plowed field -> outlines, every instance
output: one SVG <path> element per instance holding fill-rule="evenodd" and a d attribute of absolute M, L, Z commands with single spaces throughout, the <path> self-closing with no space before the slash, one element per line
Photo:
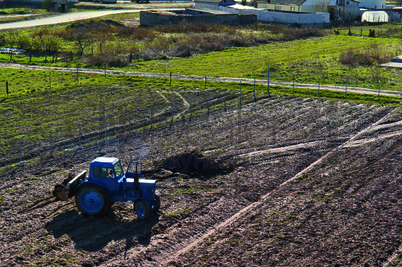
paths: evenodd
<path fill-rule="evenodd" d="M 354 266 L 400 265 L 401 255 L 402 218 L 400 207 L 402 203 L 401 179 L 402 157 L 402 115 L 399 109 L 342 102 L 288 97 L 270 97 L 243 104 L 241 109 L 231 106 L 225 113 L 222 107 L 211 110 L 208 118 L 205 113 L 182 117 L 171 126 L 155 126 L 154 131 L 137 131 L 111 140 L 102 148 L 98 143 L 41 157 L 35 161 L 3 172 L 0 187 L 0 266 L 49 266 L 54 265 L 81 266 L 202 266 Z M 161 212 L 153 213 L 148 221 L 140 221 L 134 213 L 132 203 L 115 203 L 105 217 L 91 217 L 80 215 L 72 199 L 66 202 L 55 201 L 50 195 L 54 185 L 64 180 L 69 173 L 78 174 L 80 170 L 87 169 L 91 160 L 102 155 L 119 157 L 125 167 L 129 161 L 143 159 L 145 177 L 156 179 L 162 201 Z M 191 102 L 185 94 L 181 94 L 182 108 L 177 112 L 189 112 L 185 103 Z"/>

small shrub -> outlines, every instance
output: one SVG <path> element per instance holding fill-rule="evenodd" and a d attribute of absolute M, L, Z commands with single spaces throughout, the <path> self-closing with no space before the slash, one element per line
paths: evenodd
<path fill-rule="evenodd" d="M 85 63 L 97 66 L 102 66 L 106 64 L 111 67 L 122 67 L 128 65 L 129 61 L 127 57 L 125 59 L 121 56 L 106 54 L 101 54 L 97 55 L 91 56 L 86 57 L 84 61 Z"/>
<path fill-rule="evenodd" d="M 388 49 L 382 49 L 375 45 L 364 51 L 359 51 L 351 50 L 341 53 L 339 58 L 339 62 L 346 65 L 357 65 L 370 66 L 374 65 L 381 64 L 388 62 L 392 59 L 394 53 Z"/>

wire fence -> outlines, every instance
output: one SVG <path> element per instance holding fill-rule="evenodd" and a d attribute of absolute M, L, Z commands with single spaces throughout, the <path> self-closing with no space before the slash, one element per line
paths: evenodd
<path fill-rule="evenodd" d="M 287 86 L 294 91 L 301 87 L 316 87 L 318 99 L 324 87 L 320 82 L 314 85 L 297 82 L 294 74 L 288 82 L 281 82 L 276 80 L 277 77 L 268 70 L 265 81 L 254 79 L 238 79 L 236 84 L 232 83 L 227 87 L 217 90 L 208 89 L 208 81 L 225 81 L 225 78 L 217 77 L 181 76 L 170 73 L 157 75 L 168 80 L 171 85 L 173 79 L 194 79 L 201 89 L 195 90 L 151 90 L 147 93 L 152 100 L 150 105 L 141 105 L 134 109 L 114 105 L 110 107 L 100 104 L 97 113 L 79 121 L 65 121 L 55 130 L 49 130 L 44 138 L 39 138 L 35 132 L 29 132 L 20 137 L 16 137 L 0 144 L 0 167 L 6 166 L 38 157 L 94 145 L 98 147 L 99 151 L 112 147 L 118 147 L 120 143 L 133 136 L 144 138 L 152 135 L 153 131 L 162 128 L 170 129 L 173 125 L 179 123 L 183 127 L 191 123 L 194 118 L 207 118 L 212 114 L 238 110 L 248 103 L 256 101 L 262 97 L 271 97 L 271 89 L 273 84 Z M 352 85 L 346 83 L 341 86 L 332 86 L 332 89 L 342 90 L 345 94 L 345 100 Z M 256 92 L 257 83 L 263 83 L 266 88 L 263 92 Z M 122 75 L 123 73 L 117 71 L 113 73 L 104 69 L 104 74 Z M 381 96 L 381 89 L 378 88 L 378 101 Z M 87 71 L 77 69 L 76 74 Z M 146 76 L 155 76 L 155 74 L 140 74 Z"/>
<path fill-rule="evenodd" d="M 163 91 L 157 92 L 164 101 L 164 105 L 160 103 L 142 109 L 132 110 L 123 110 L 116 105 L 113 117 L 102 113 L 107 110 L 100 110 L 98 115 L 93 118 L 92 127 L 88 127 L 81 123 L 71 123 L 63 125 L 59 130 L 48 130 L 48 137 L 38 139 L 34 132 L 24 135 L 24 138 L 15 138 L 2 144 L 0 154 L 0 167 L 6 166 L 38 157 L 61 153 L 68 150 L 83 149 L 89 146 L 96 146 L 99 151 L 106 151 L 118 147 L 120 142 L 125 142 L 126 139 L 134 136 L 141 139 L 152 137 L 153 132 L 162 129 L 169 129 L 178 124 L 182 127 L 191 124 L 194 118 L 207 120 L 212 114 L 240 109 L 249 102 L 257 101 L 260 96 L 253 91 L 245 92 L 240 83 L 238 91 L 221 90 L 183 91 Z M 111 113 L 110 108 L 107 113 Z"/>

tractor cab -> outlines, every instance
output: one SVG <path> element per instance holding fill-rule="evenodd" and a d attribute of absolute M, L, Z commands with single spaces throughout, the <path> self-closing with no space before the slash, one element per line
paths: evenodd
<path fill-rule="evenodd" d="M 99 157 L 91 162 L 91 165 L 88 180 L 92 182 L 107 188 L 110 194 L 118 194 L 119 190 L 118 180 L 124 176 L 123 169 L 120 160 L 116 158 Z"/>

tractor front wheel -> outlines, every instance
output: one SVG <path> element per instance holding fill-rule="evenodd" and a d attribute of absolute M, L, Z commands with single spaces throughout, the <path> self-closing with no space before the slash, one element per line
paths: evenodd
<path fill-rule="evenodd" d="M 138 217 L 143 220 L 147 220 L 149 218 L 150 214 L 150 210 L 149 205 L 145 202 L 141 200 L 138 200 L 135 204 L 135 210 L 137 214 Z"/>
<path fill-rule="evenodd" d="M 82 214 L 91 215 L 102 215 L 107 212 L 110 207 L 110 199 L 108 193 L 106 189 L 97 185 L 91 184 L 84 184 L 79 188 L 77 193 L 75 196 L 76 205 L 78 209 Z"/>

